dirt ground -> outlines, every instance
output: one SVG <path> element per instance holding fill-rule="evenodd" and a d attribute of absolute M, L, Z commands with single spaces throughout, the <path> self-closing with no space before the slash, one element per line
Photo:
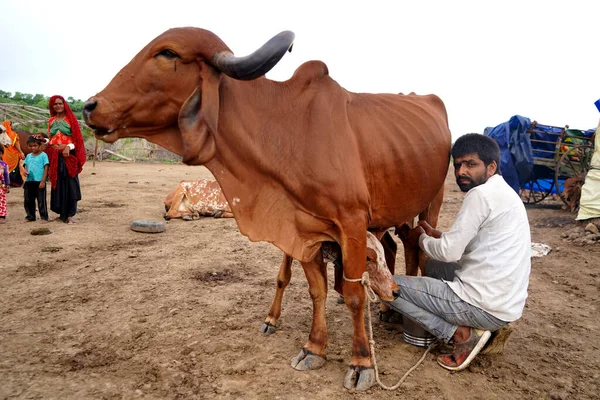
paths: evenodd
<path fill-rule="evenodd" d="M 344 390 L 342 383 L 350 356 L 352 330 L 348 310 L 338 303 L 331 284 L 326 308 L 329 335 L 328 362 L 317 371 L 296 372 L 289 363 L 307 340 L 312 318 L 312 306 L 301 265 L 294 263 L 292 282 L 285 294 L 278 332 L 268 337 L 258 332 L 275 292 L 274 282 L 282 253 L 271 244 L 250 242 L 238 232 L 234 219 L 172 220 L 166 224 L 166 232 L 158 234 L 137 233 L 129 229 L 132 219 L 162 219 L 162 199 L 180 180 L 211 177 L 206 168 L 177 165 L 116 163 L 97 163 L 94 168 L 89 162 L 80 176 L 83 195 L 75 226 L 56 222 L 44 225 L 53 231 L 49 236 L 31 236 L 30 230 L 44 226 L 39 222 L 23 223 L 22 189 L 14 187 L 8 197 L 9 221 L 0 228 L 3 240 L 0 266 L 0 399 L 136 399 L 253 398 L 263 399 L 354 398 L 457 399 L 600 399 L 600 350 L 599 333 L 600 243 L 580 247 L 561 238 L 560 234 L 576 225 L 573 215 L 554 207 L 528 207 L 533 241 L 549 244 L 553 250 L 546 257 L 533 259 L 527 307 L 502 355 L 479 357 L 465 372 L 452 374 L 439 367 L 431 353 L 396 392 L 387 392 L 375 387 L 358 395 Z M 378 360 L 385 384 L 392 385 L 418 360 L 424 350 L 402 342 L 401 326 L 374 321 Z M 463 198 L 450 177 L 439 227 L 443 230 L 450 226 Z M 403 265 L 401 250 L 398 262 Z"/>

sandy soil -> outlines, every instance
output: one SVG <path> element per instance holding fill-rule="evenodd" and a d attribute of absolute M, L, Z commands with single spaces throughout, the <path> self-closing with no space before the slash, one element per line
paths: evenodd
<path fill-rule="evenodd" d="M 191 222 L 171 220 L 164 234 L 143 234 L 128 229 L 132 219 L 162 219 L 162 198 L 182 179 L 211 177 L 206 168 L 177 165 L 107 163 L 87 164 L 81 178 L 83 195 L 76 225 L 46 224 L 54 233 L 44 236 L 30 236 L 31 229 L 43 226 L 38 222 L 23 224 L 22 189 L 14 188 L 8 196 L 9 222 L 0 228 L 3 239 L 0 273 L 0 398 L 88 399 L 263 398 L 267 399 L 348 398 L 464 399 L 600 398 L 600 345 L 596 335 L 599 331 L 600 243 L 583 247 L 564 241 L 559 234 L 575 226 L 574 216 L 554 207 L 528 207 L 533 241 L 549 244 L 554 249 L 547 257 L 533 260 L 528 305 L 503 355 L 479 357 L 467 371 L 452 375 L 438 366 L 432 353 L 395 393 L 374 388 L 363 394 L 351 394 L 341 386 L 350 356 L 351 322 L 345 306 L 336 304 L 336 294 L 331 288 L 327 302 L 329 335 L 328 362 L 319 371 L 297 372 L 289 365 L 307 339 L 313 310 L 301 266 L 294 262 L 292 282 L 285 296 L 279 330 L 269 337 L 258 330 L 270 306 L 281 252 L 267 243 L 252 243 L 240 234 L 233 219 L 207 219 Z M 394 384 L 420 357 L 424 350 L 402 342 L 401 326 L 375 322 L 374 331 L 384 383 Z M 450 178 L 440 224 L 442 229 L 450 227 L 462 196 Z"/>

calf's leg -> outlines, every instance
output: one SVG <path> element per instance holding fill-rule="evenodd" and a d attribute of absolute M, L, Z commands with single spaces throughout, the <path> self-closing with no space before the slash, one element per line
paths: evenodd
<path fill-rule="evenodd" d="M 291 266 L 294 258 L 284 254 L 282 262 L 281 262 L 276 282 L 276 292 L 267 317 L 260 327 L 261 332 L 269 335 L 275 333 L 277 328 L 276 327 L 277 322 L 281 314 L 282 304 L 282 300 L 284 292 L 291 279 Z"/>

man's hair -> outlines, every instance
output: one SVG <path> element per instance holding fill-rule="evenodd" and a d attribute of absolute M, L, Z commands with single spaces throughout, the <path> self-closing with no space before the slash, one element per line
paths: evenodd
<path fill-rule="evenodd" d="M 40 141 L 33 136 L 29 136 L 27 139 L 27 144 L 34 143 L 38 144 L 39 146 L 40 142 Z"/>
<path fill-rule="evenodd" d="M 479 158 L 483 161 L 486 167 L 493 161 L 497 163 L 496 174 L 500 173 L 500 152 L 499 147 L 495 140 L 487 136 L 476 133 L 469 133 L 458 138 L 452 147 L 451 154 L 453 159 L 459 158 L 469 154 L 477 154 Z"/>
<path fill-rule="evenodd" d="M 1 143 L 0 145 L 0 155 L 3 154 L 4 154 L 4 147 Z"/>

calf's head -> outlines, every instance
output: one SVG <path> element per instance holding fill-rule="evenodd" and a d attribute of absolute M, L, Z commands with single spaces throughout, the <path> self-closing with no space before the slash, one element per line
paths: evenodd
<path fill-rule="evenodd" d="M 371 233 L 367 231 L 367 264 L 366 269 L 369 274 L 369 279 L 374 292 L 384 301 L 393 301 L 395 298 L 394 292 L 396 292 L 399 288 L 395 282 L 386 262 L 383 246 L 379 240 Z"/>

